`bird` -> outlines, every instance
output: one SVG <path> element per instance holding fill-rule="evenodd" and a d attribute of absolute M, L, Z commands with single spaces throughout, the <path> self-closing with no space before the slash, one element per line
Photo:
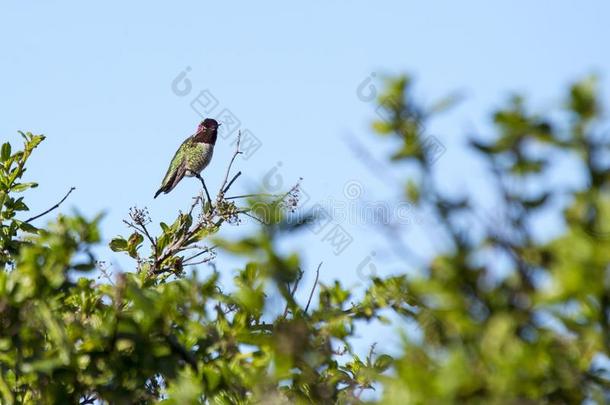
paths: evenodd
<path fill-rule="evenodd" d="M 153 198 L 157 198 L 162 192 L 166 194 L 173 190 L 176 186 L 185 176 L 190 177 L 197 177 L 202 183 L 209 201 L 209 195 L 203 179 L 200 174 L 209 164 L 212 158 L 215 143 L 216 143 L 219 124 L 216 120 L 210 118 L 206 118 L 198 125 L 196 133 L 187 138 L 180 146 L 172 159 L 169 167 L 160 187 L 155 194 Z"/>

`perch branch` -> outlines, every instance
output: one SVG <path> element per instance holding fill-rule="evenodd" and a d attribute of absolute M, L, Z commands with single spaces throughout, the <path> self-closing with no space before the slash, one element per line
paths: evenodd
<path fill-rule="evenodd" d="M 210 206 L 209 208 L 211 211 L 212 207 L 212 201 L 210 197 L 209 193 L 204 180 L 199 174 L 196 174 L 196 176 L 201 182 L 207 198 L 207 200 Z"/>

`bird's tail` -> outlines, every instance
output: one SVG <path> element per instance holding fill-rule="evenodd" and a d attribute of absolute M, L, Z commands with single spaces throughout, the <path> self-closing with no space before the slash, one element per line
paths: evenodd
<path fill-rule="evenodd" d="M 164 188 L 165 187 L 162 187 L 158 190 L 157 191 L 154 196 L 154 200 L 155 199 L 159 196 L 158 195 L 165 191 Z"/>

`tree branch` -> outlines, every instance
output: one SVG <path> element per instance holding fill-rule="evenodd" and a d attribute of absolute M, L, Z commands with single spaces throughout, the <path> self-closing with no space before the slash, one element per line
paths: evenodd
<path fill-rule="evenodd" d="M 223 196 L 225 191 L 224 191 L 227 187 L 228 179 L 233 164 L 237 156 L 238 155 L 242 153 L 239 149 L 241 140 L 241 131 L 239 131 L 237 140 L 236 145 L 236 149 L 233 155 L 226 172 L 224 180 L 221 187 L 220 188 L 219 192 L 219 196 Z"/>
<path fill-rule="evenodd" d="M 299 273 L 295 282 L 293 286 L 292 290 L 290 290 L 290 285 L 287 285 L 288 290 L 291 296 L 294 298 L 295 293 L 302 278 L 304 273 L 303 271 L 299 269 Z M 289 310 L 289 302 L 287 301 L 283 315 L 284 318 L 286 318 Z"/>
<path fill-rule="evenodd" d="M 56 204 L 50 208 L 40 214 L 37 215 L 30 218 L 24 222 L 29 223 L 45 215 L 58 208 L 68 197 L 76 188 L 75 187 L 71 187 L 64 197 Z"/>
<path fill-rule="evenodd" d="M 198 369 L 197 365 L 197 361 L 193 354 L 180 344 L 177 338 L 174 335 L 170 334 L 165 336 L 166 342 L 168 343 L 172 351 L 180 357 L 187 363 L 196 371 Z"/>
<path fill-rule="evenodd" d="M 186 265 L 189 263 L 185 263 L 196 258 L 204 254 L 209 253 L 214 253 L 213 248 L 214 250 L 216 246 L 214 246 L 210 248 L 206 247 L 202 249 L 203 250 L 183 260 L 183 264 Z"/>
<path fill-rule="evenodd" d="M 232 179 L 228 184 L 222 191 L 223 195 L 229 190 L 232 185 L 242 173 L 240 170 Z"/>
<path fill-rule="evenodd" d="M 284 198 L 286 194 L 279 194 L 259 193 L 255 193 L 251 194 L 247 194 L 228 197 L 225 197 L 226 200 L 240 199 L 244 198 L 255 197 L 267 197 L 280 198 Z"/>
<path fill-rule="evenodd" d="M 318 282 L 320 269 L 323 263 L 321 261 L 317 268 L 315 280 L 310 293 L 307 304 L 305 308 L 304 312 L 307 313 L 309 307 L 314 293 L 316 287 Z"/>

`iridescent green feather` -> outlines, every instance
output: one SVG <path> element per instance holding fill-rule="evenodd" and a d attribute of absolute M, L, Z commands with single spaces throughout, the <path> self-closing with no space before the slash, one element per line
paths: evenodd
<path fill-rule="evenodd" d="M 187 157 L 189 154 L 191 148 L 192 150 L 193 143 L 190 137 L 181 144 L 171 161 L 170 165 L 164 178 L 161 187 L 163 188 L 167 187 L 169 182 L 172 181 L 177 171 L 179 170 L 180 166 L 184 164 Z"/>

